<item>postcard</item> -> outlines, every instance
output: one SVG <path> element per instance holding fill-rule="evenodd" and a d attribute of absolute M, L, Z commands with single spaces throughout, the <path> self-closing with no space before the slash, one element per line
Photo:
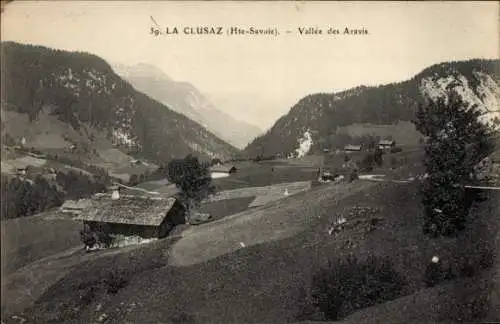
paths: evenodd
<path fill-rule="evenodd" d="M 500 58 L 498 2 L 449 1 L 28 1 L 2 1 L 1 34 L 1 169 L 2 323 L 318 323 L 322 322 L 379 323 L 500 322 L 500 255 Z"/>

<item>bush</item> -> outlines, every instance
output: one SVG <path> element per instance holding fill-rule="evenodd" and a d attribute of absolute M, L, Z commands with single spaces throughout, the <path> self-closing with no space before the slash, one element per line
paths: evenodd
<path fill-rule="evenodd" d="M 362 262 L 357 259 L 353 256 L 329 262 L 327 267 L 319 270 L 314 275 L 312 279 L 311 296 L 311 303 L 322 313 L 324 320 L 337 320 L 350 314 L 359 309 L 365 308 L 386 301 L 394 299 L 403 295 L 406 284 L 405 279 L 394 270 L 391 264 L 388 260 L 371 257 Z"/>
<path fill-rule="evenodd" d="M 129 186 L 135 186 L 139 184 L 139 176 L 138 178 L 137 174 L 133 174 L 130 176 L 129 183 L 128 181 Z"/>
<path fill-rule="evenodd" d="M 436 263 L 430 262 L 426 268 L 424 275 L 424 282 L 427 287 L 432 287 L 444 281 L 452 279 L 455 277 L 452 271 L 451 267 L 446 268 L 440 263 Z"/>
<path fill-rule="evenodd" d="M 82 242 L 87 246 L 91 248 L 97 244 L 103 247 L 108 248 L 112 246 L 114 242 L 114 237 L 110 233 L 109 229 L 107 225 L 98 225 L 92 224 L 94 225 L 85 224 L 83 228 L 80 232 L 80 237 Z"/>
<path fill-rule="evenodd" d="M 115 294 L 121 289 L 125 287 L 128 283 L 128 281 L 120 275 L 116 273 L 112 272 L 110 272 L 104 282 L 106 286 L 106 289 L 108 294 Z"/>

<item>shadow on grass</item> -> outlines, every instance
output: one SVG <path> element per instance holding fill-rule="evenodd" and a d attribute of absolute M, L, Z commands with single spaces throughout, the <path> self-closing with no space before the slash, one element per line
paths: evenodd
<path fill-rule="evenodd" d="M 388 259 L 369 257 L 365 260 L 359 260 L 352 255 L 345 258 L 341 258 L 328 262 L 327 266 L 316 271 L 313 275 L 311 284 L 307 294 L 302 288 L 300 292 L 302 300 L 294 320 L 321 320 L 336 321 L 360 309 L 364 308 L 403 296 L 406 292 L 407 286 L 406 279 L 394 270 L 392 264 Z"/>

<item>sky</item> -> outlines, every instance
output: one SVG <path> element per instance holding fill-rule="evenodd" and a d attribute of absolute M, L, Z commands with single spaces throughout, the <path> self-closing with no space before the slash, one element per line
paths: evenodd
<path fill-rule="evenodd" d="M 446 61 L 476 58 L 499 58 L 499 2 L 493 2 L 283 2 L 239 2 L 111 1 L 31 1 L 14 1 L 7 5 L 2 15 L 2 39 L 47 46 L 58 49 L 85 51 L 98 55 L 112 64 L 127 64 L 148 63 L 158 67 L 175 80 L 190 82 L 214 102 L 218 108 L 265 129 L 302 97 L 310 93 L 339 91 L 360 85 L 377 85 L 406 80 L 430 65 Z M 276 28 L 281 35 L 183 35 L 184 27 L 204 27 L 233 27 Z M 321 28 L 325 33 L 329 28 L 338 29 L 343 32 L 345 28 L 369 30 L 367 35 L 299 35 L 298 27 Z M 149 31 L 156 23 L 164 30 L 176 27 L 180 33 L 153 37 Z"/>

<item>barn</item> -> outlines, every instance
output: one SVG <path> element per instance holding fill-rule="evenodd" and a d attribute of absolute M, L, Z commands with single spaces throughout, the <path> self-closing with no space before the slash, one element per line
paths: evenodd
<path fill-rule="evenodd" d="M 136 236 L 144 238 L 161 238 L 167 236 L 171 229 L 176 225 L 185 224 L 185 210 L 182 204 L 176 199 L 172 197 L 166 198 L 156 198 L 136 196 L 126 196 L 122 195 L 117 199 L 112 199 L 108 194 L 95 195 L 92 199 L 91 206 L 79 214 L 75 219 L 80 220 L 91 229 L 105 228 L 110 235 Z"/>

